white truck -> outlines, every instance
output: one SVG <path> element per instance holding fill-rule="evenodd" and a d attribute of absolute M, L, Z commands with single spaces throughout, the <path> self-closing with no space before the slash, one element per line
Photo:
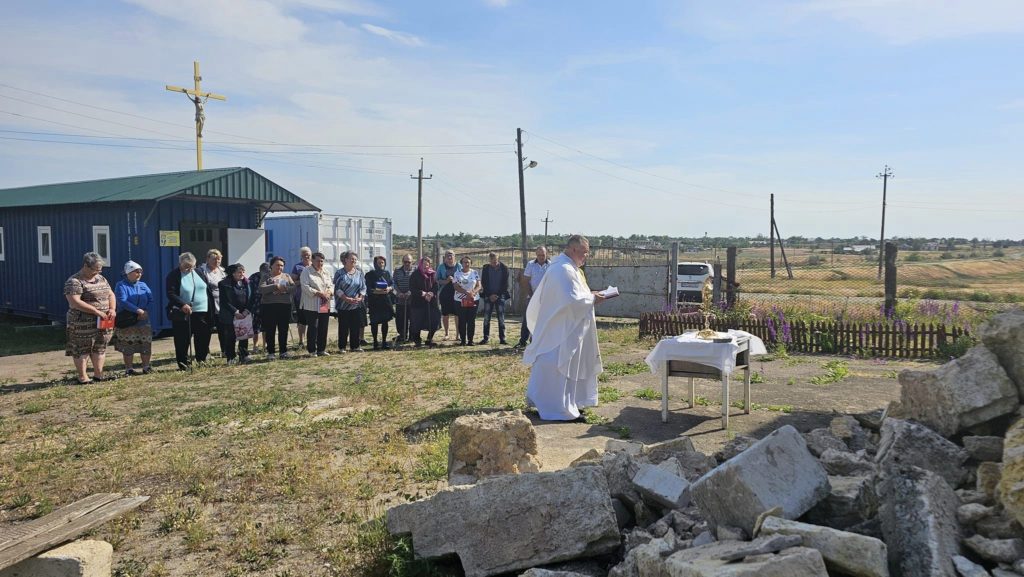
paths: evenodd
<path fill-rule="evenodd" d="M 714 274 L 713 268 L 710 264 L 702 262 L 677 262 L 677 298 L 678 302 L 693 302 L 700 303 L 702 300 L 702 289 L 706 279 L 713 278 Z"/>
<path fill-rule="evenodd" d="M 365 272 L 372 270 L 374 256 L 382 255 L 387 258 L 389 270 L 395 266 L 391 261 L 392 241 L 392 223 L 390 218 L 312 213 L 295 215 L 267 217 L 263 224 L 266 234 L 267 257 L 282 256 L 286 261 L 286 271 L 299 261 L 299 248 L 307 246 L 326 255 L 325 264 L 332 275 L 338 268 L 342 267 L 341 256 L 345 251 L 355 251 L 359 260 L 357 265 Z"/>

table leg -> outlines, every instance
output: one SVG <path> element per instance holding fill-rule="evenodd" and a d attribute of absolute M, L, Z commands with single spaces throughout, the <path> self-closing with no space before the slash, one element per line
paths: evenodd
<path fill-rule="evenodd" d="M 668 381 L 669 365 L 667 361 L 662 364 L 661 376 L 662 384 L 662 397 L 661 401 L 662 407 L 662 422 L 665 423 L 668 421 Z"/>
<path fill-rule="evenodd" d="M 751 411 L 751 373 L 749 365 L 748 365 L 744 373 L 744 413 L 748 415 Z"/>
<path fill-rule="evenodd" d="M 692 409 L 695 407 L 695 384 L 694 377 L 689 377 L 689 408 Z"/>
<path fill-rule="evenodd" d="M 728 430 L 729 410 L 729 378 L 730 380 L 729 374 L 723 372 L 722 379 L 722 426 L 723 430 Z"/>

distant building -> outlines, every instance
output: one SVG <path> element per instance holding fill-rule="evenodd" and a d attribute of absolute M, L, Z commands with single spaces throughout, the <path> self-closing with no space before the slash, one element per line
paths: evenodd
<path fill-rule="evenodd" d="M 157 299 L 150 313 L 154 331 L 171 327 L 163 311 L 166 301 L 163 279 L 176 266 L 181 252 L 193 252 L 201 264 L 208 249 L 217 248 L 224 254 L 224 264 L 242 262 L 249 273 L 257 271 L 265 256 L 265 233 L 261 226 L 268 211 L 307 211 L 320 209 L 248 168 L 222 168 L 23 187 L 0 190 L 0 310 L 6 313 L 63 322 L 68 306 L 61 290 L 66 279 L 80 269 L 84 252 L 98 252 L 110 265 L 102 272 L 112 286 L 120 279 L 124 263 L 131 258 L 143 267 L 145 280 Z"/>
<path fill-rule="evenodd" d="M 851 246 L 846 246 L 842 249 L 844 253 L 861 254 L 875 250 L 877 246 L 871 245 L 849 245 Z"/>

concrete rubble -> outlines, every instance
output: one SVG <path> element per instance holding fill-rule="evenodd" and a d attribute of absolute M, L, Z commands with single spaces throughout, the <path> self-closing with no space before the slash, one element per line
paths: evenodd
<path fill-rule="evenodd" d="M 538 451 L 536 433 L 530 421 L 520 410 L 459 416 L 451 426 L 448 465 L 449 484 L 470 484 L 481 478 L 498 475 L 523 473 L 539 471 L 540 463 L 537 457 Z"/>
<path fill-rule="evenodd" d="M 564 471 L 521 475 L 522 467 L 468 486 L 450 487 L 423 501 L 398 506 L 387 513 L 388 528 L 395 534 L 411 534 L 417 558 L 459 555 L 466 576 L 483 577 L 516 571 L 527 577 L 705 577 L 709 576 L 792 577 L 835 575 L 877 577 L 1024 577 L 1024 409 L 1020 405 L 1024 380 L 1024 311 L 1000 315 L 977 333 L 983 342 L 963 357 L 930 371 L 901 373 L 902 400 L 883 410 L 833 417 L 828 426 L 803 433 L 785 425 L 759 440 L 737 435 L 712 457 L 698 452 L 685 436 L 647 446 L 634 441 L 609 440 L 604 451 L 590 450 Z M 565 564 L 572 559 L 587 561 L 587 571 Z M 485 450 L 473 463 L 494 462 Z M 529 446 L 517 441 L 489 446 Z M 525 429 L 516 439 L 531 438 Z"/>
<path fill-rule="evenodd" d="M 453 554 L 458 556 L 467 577 L 485 577 L 559 561 L 604 554 L 616 550 L 621 543 L 606 479 L 599 467 L 577 467 L 549 473 L 533 473 L 486 478 L 474 485 L 449 487 L 427 499 L 394 507 L 386 515 L 387 528 L 393 535 L 411 535 L 415 554 L 422 558 L 435 558 Z"/>
<path fill-rule="evenodd" d="M 105 541 L 85 539 L 80 539 L 55 548 L 24 560 L 14 565 L 0 570 L 0 577 L 110 577 L 112 573 L 113 546 Z"/>
<path fill-rule="evenodd" d="M 759 514 L 773 506 L 781 506 L 785 518 L 796 519 L 828 495 L 830 490 L 827 475 L 822 465 L 811 455 L 803 438 L 795 428 L 787 425 L 780 428 L 694 482 L 691 488 L 692 499 L 713 525 L 724 524 L 739 527 L 750 533 Z M 722 495 L 729 495 L 728 499 L 722 499 Z"/>
<path fill-rule="evenodd" d="M 938 369 L 929 371 L 903 370 L 898 376 L 901 387 L 901 401 L 903 416 L 926 425 L 941 435 L 950 436 L 974 426 L 1014 412 L 1019 405 L 1018 391 L 995 355 L 983 346 L 976 346 L 959 359 L 955 359 Z"/>

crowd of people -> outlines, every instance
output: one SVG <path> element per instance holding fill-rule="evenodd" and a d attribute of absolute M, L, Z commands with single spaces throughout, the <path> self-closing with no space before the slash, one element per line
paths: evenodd
<path fill-rule="evenodd" d="M 177 368 L 184 370 L 209 360 L 212 335 L 217 334 L 221 355 L 229 365 L 253 362 L 261 337 L 264 343 L 266 361 L 291 358 L 289 339 L 293 325 L 297 330 L 298 348 L 313 356 L 328 356 L 329 317 L 337 319 L 337 353 L 385 350 L 404 343 L 417 347 L 438 345 L 438 340 L 457 340 L 459 347 L 489 343 L 491 318 L 497 316 L 499 344 L 506 345 L 505 306 L 510 297 L 510 271 L 494 252 L 488 255 L 488 262 L 478 271 L 468 255 L 457 261 L 454 251 L 447 251 L 437 268 L 428 255 L 415 262 L 410 254 L 402 255 L 400 266 L 390 271 L 385 256 L 375 256 L 372 271 L 359 270 L 357 253 L 347 252 L 341 256 L 341 267 L 331 276 L 323 254 L 302 246 L 299 261 L 289 269 L 283 257 L 275 256 L 250 275 L 241 263 L 222 266 L 223 256 L 218 249 L 210 249 L 201 263 L 190 251 L 180 254 L 177 267 L 166 275 L 164 312 L 171 324 Z M 86 253 L 81 269 L 66 281 L 64 293 L 68 301 L 66 355 L 73 357 L 79 383 L 112 378 L 104 370 L 105 351 L 110 344 L 123 355 L 125 376 L 151 373 L 153 325 L 148 315 L 154 310 L 154 293 L 142 279 L 143 267 L 131 260 L 123 266 L 123 275 L 112 290 L 102 273 L 105 263 L 97 253 Z M 541 246 L 521 281 L 524 291 L 532 294 L 548 264 L 546 249 Z M 483 308 L 483 336 L 476 341 L 476 317 Z M 528 335 L 524 328 L 518 346 L 526 346 Z M 89 360 L 94 368 L 92 379 L 86 370 Z M 364 341 L 367 324 L 372 342 Z"/>
<path fill-rule="evenodd" d="M 411 255 L 402 256 L 401 266 L 389 272 L 384 256 L 373 258 L 373 269 L 364 274 L 357 266 L 358 257 L 353 251 L 342 254 L 342 265 L 332 277 L 324 266 L 325 255 L 303 246 L 300 261 L 287 273 L 285 259 L 276 255 L 250 276 L 239 262 L 221 268 L 222 254 L 213 248 L 199 267 L 193 253 L 181 253 L 178 266 L 166 276 L 166 314 L 171 323 L 178 370 L 188 370 L 193 362 L 207 362 L 212 334 L 218 333 L 221 353 L 229 365 L 250 362 L 261 332 L 265 342 L 267 360 L 289 359 L 289 326 L 299 326 L 299 342 L 310 356 L 328 356 L 328 328 L 332 307 L 338 323 L 338 353 L 363 351 L 364 326 L 370 324 L 374 350 L 390 349 L 389 325 L 396 321 L 396 343 L 436 346 L 435 335 L 441 329 L 448 338 L 453 315 L 459 346 L 488 343 L 492 315 L 497 317 L 499 344 L 506 344 L 505 307 L 509 298 L 510 269 L 493 252 L 480 271 L 474 270 L 472 258 L 447 251 L 435 270 L 431 257 L 423 256 L 414 267 Z M 589 288 L 583 267 L 590 252 L 587 238 L 573 234 L 562 253 L 549 262 L 545 246 L 537 249 L 537 258 L 526 265 L 519 283 L 529 301 L 517 346 L 525 347 L 523 362 L 532 367 L 525 398 L 543 420 L 580 420 L 582 408 L 598 405 L 597 376 L 603 370 L 597 336 L 595 309 L 607 296 Z M 66 355 L 73 357 L 79 383 L 111 379 L 104 369 L 105 353 L 110 341 L 123 356 L 127 376 L 152 372 L 152 325 L 148 314 L 155 297 L 142 278 L 143 266 L 131 260 L 124 264 L 123 277 L 112 290 L 101 273 L 105 263 L 97 253 L 85 253 L 82 268 L 67 280 L 63 289 L 68 302 Z M 483 306 L 483 337 L 474 342 L 479 307 Z M 134 355 L 140 355 L 141 369 L 135 369 Z M 88 377 L 87 362 L 92 361 L 93 377 Z"/>

